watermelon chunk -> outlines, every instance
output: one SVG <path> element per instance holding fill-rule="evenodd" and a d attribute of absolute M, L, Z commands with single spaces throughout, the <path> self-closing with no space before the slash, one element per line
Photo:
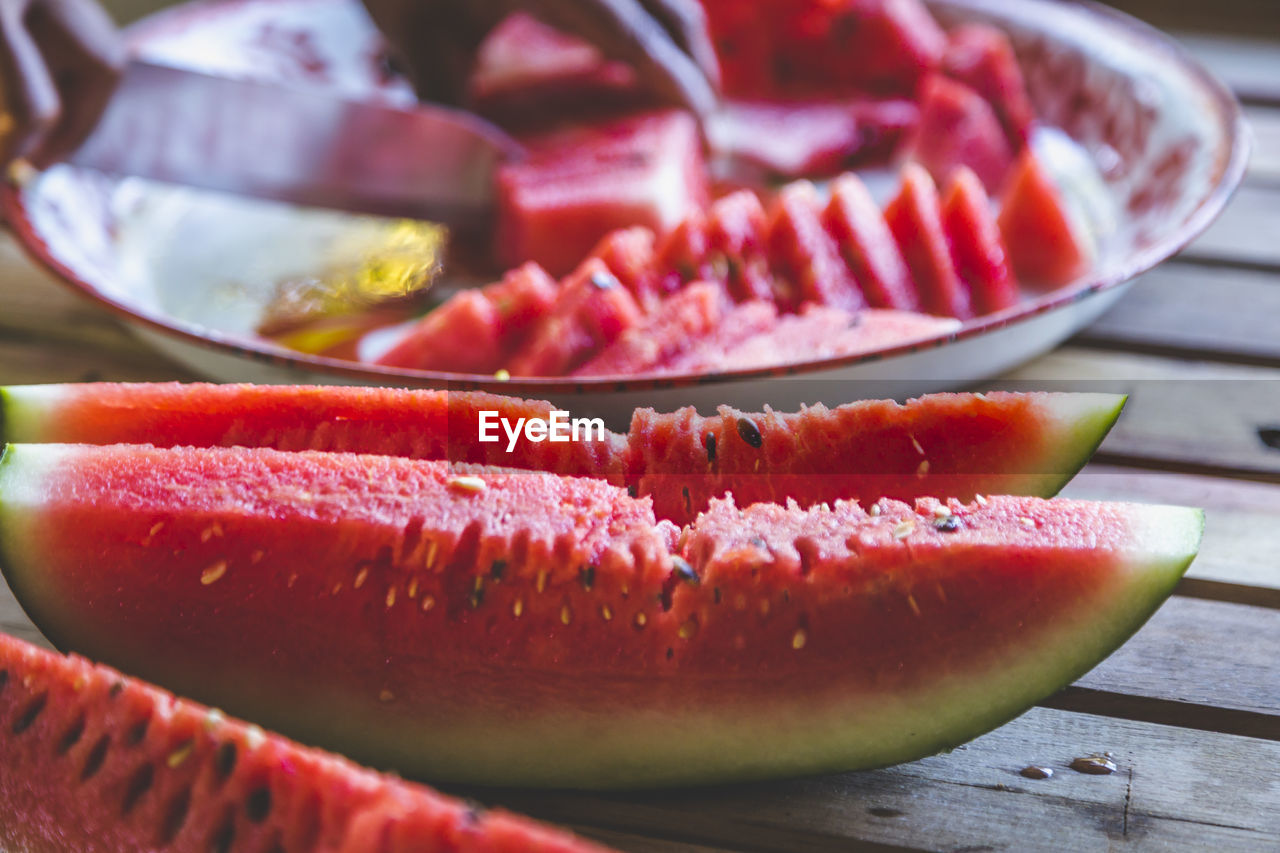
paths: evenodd
<path fill-rule="evenodd" d="M 903 345 L 947 335 L 956 331 L 960 324 L 954 319 L 883 309 L 868 309 L 853 313 L 832 307 L 808 304 L 797 314 L 781 316 L 772 327 L 725 349 L 716 362 L 716 370 L 742 370 L 774 367 L 870 352 L 894 345 Z"/>
<path fill-rule="evenodd" d="M 477 290 L 458 292 L 415 324 L 403 338 L 378 358 L 376 363 L 387 366 L 460 373 L 491 374 L 502 365 L 504 342 L 501 335 L 499 313 L 493 303 Z"/>
<path fill-rule="evenodd" d="M 933 314 L 965 320 L 973 316 L 970 294 L 956 271 L 942 220 L 936 185 L 928 173 L 918 165 L 909 163 L 903 167 L 901 189 L 884 209 L 884 216 L 890 230 L 906 261 L 924 310 Z"/>
<path fill-rule="evenodd" d="M 879 501 L 871 514 L 851 502 L 811 508 L 718 501 L 684 532 L 655 519 L 648 501 L 598 481 L 380 456 L 266 450 L 11 445 L 0 467 L 0 560 L 13 590 L 40 628 L 63 647 L 92 652 L 141 676 L 375 763 L 432 778 L 478 783 L 588 787 L 684 784 L 852 769 L 910 760 L 956 745 L 1011 718 L 1081 675 L 1135 631 L 1173 589 L 1198 548 L 1203 516 L 1195 509 L 1001 497 L 974 503 Z"/>
<path fill-rule="evenodd" d="M 1084 229 L 1072 218 L 1059 188 L 1032 149 L 1028 148 L 1019 159 L 1002 194 L 998 224 L 1016 274 L 1023 282 L 1044 287 L 1056 287 L 1074 280 L 1087 272 L 1093 260 L 1094 248 Z"/>
<path fill-rule="evenodd" d="M 782 281 L 777 291 L 786 294 L 780 300 L 780 307 L 792 310 L 807 302 L 853 311 L 864 307 L 866 302 L 858 283 L 844 261 L 834 240 L 822 225 L 821 204 L 816 190 L 810 182 L 799 181 L 784 186 L 771 205 L 768 228 L 768 251 L 773 270 Z"/>
<path fill-rule="evenodd" d="M 643 321 L 625 331 L 609 346 L 574 372 L 574 376 L 627 376 L 655 369 L 681 353 L 693 342 L 712 333 L 724 316 L 725 310 L 723 290 L 717 285 L 704 282 L 695 282 L 663 301 L 653 313 Z"/>
<path fill-rule="evenodd" d="M 823 214 L 823 223 L 838 245 L 842 257 L 860 284 L 869 304 L 873 307 L 913 311 L 919 310 L 920 302 L 904 258 L 882 214 L 859 177 L 851 173 L 838 178 L 831 184 L 831 198 Z"/>
<path fill-rule="evenodd" d="M 948 33 L 948 44 L 942 60 L 942 72 L 964 83 L 984 97 L 992 107 L 1004 130 L 1011 149 L 1017 153 L 1029 143 L 1034 119 L 1034 113 L 1017 58 L 1007 35 L 995 27 L 979 24 L 965 24 Z"/>
<path fill-rule="evenodd" d="M 975 312 L 979 314 L 993 313 L 1017 305 L 1019 300 L 1018 288 L 990 200 L 976 175 L 966 167 L 954 172 L 942 203 L 942 220 L 950 245 L 957 272 L 969 287 Z"/>
<path fill-rule="evenodd" d="M 506 354 L 517 348 L 550 310 L 557 294 L 557 285 L 538 264 L 530 262 L 507 272 L 501 280 L 478 290 L 463 291 L 451 297 L 407 330 L 404 336 L 376 360 L 378 364 L 416 369 L 491 374 L 500 367 Z"/>
<path fill-rule="evenodd" d="M 706 273 L 723 283 L 730 296 L 737 301 L 773 299 L 774 295 L 766 251 L 767 216 L 758 196 L 749 190 L 739 190 L 724 196 L 713 203 L 709 209 L 705 230 L 706 249 L 708 258 Z"/>
<path fill-rule="evenodd" d="M 928 170 L 938 182 L 945 182 L 956 168 L 966 165 L 977 174 L 989 192 L 998 192 L 1013 163 L 1014 153 L 1005 136 L 1005 132 L 991 105 L 969 86 L 941 75 L 933 75 L 923 83 L 920 108 L 921 114 L 918 130 L 909 147 L 911 156 Z"/>
<path fill-rule="evenodd" d="M 513 422 L 521 418 L 549 418 L 552 404 L 474 392 L 444 392 L 350 387 L 97 383 L 0 388 L 0 438 L 12 442 L 150 443 L 162 446 L 262 446 L 285 450 L 348 451 L 498 465 L 599 478 L 651 494 L 660 517 L 687 523 L 683 489 L 707 470 L 706 432 L 732 428 L 737 418 L 749 418 L 761 431 L 765 453 L 727 462 L 706 482 L 689 486 L 695 514 L 726 491 L 809 504 L 847 498 L 866 502 L 885 495 L 908 501 L 931 493 L 966 498 L 981 493 L 1053 495 L 1079 470 L 1117 419 L 1125 398 L 1106 394 L 932 394 L 902 405 L 889 401 L 861 401 L 830 409 L 817 405 L 793 414 L 733 413 L 728 420 L 697 420 L 687 432 L 679 428 L 693 409 L 667 414 L 638 409 L 627 436 L 608 432 L 603 440 L 562 443 L 520 441 L 510 454 L 503 446 L 478 442 L 479 413 L 488 409 Z M 733 310 L 707 342 L 723 336 L 724 345 L 714 354 L 691 350 L 666 365 L 672 370 L 701 365 L 737 342 L 776 325 L 776 310 L 769 303 L 744 303 Z M 693 478 L 689 483 L 671 480 L 677 473 Z M 659 481 L 672 484 L 666 495 Z"/>
<path fill-rule="evenodd" d="M 509 373 L 514 376 L 558 376 L 570 372 L 609 344 L 626 330 L 640 321 L 642 313 L 634 299 L 601 260 L 592 258 L 581 265 L 563 284 L 549 315 L 543 319 L 533 331 L 528 341 L 509 358 Z"/>
<path fill-rule="evenodd" d="M 713 373 L 732 369 L 726 363 L 725 353 L 744 341 L 775 328 L 778 322 L 778 309 L 772 302 L 763 300 L 751 300 L 735 306 L 711 332 L 700 340 L 691 342 L 688 348 L 667 361 L 659 372 L 673 374 Z"/>
<path fill-rule="evenodd" d="M 651 229 L 638 226 L 612 231 L 604 237 L 591 252 L 591 257 L 600 259 L 609 270 L 629 291 L 640 305 L 647 307 L 656 302 L 658 285 L 656 269 L 655 236 Z"/>
<path fill-rule="evenodd" d="M 603 853 L 600 847 L 500 811 L 491 811 L 358 766 L 342 758 L 305 747 L 80 658 L 62 656 L 0 634 L 0 717 L 6 724 L 0 728 L 0 843 L 5 849 L 97 853 L 151 850 L 339 850 L 351 853 L 420 853 L 424 851 L 541 851 L 545 853 Z"/>
<path fill-rule="evenodd" d="M 589 116 L 601 111 L 641 105 L 646 97 L 633 69 L 625 63 L 606 58 L 594 45 L 546 25 L 526 13 L 517 12 L 504 19 L 480 45 L 468 87 L 470 107 L 505 126 L 545 123 L 549 117 Z"/>
<path fill-rule="evenodd" d="M 824 177 L 855 166 L 886 161 L 917 125 L 920 111 L 912 101 L 905 99 L 876 99 L 866 97 L 842 100 L 729 100 L 709 118 L 707 132 L 715 154 L 730 159 L 735 168 L 768 178 Z"/>
<path fill-rule="evenodd" d="M 690 114 L 676 110 L 662 110 L 626 116 L 596 125 L 579 125 L 524 140 L 533 152 L 525 160 L 501 166 L 497 179 L 497 218 L 495 245 L 506 267 L 530 260 L 536 261 L 555 276 L 570 272 L 611 229 L 641 225 L 661 234 L 706 203 L 708 190 L 702 146 L 696 122 Z"/>

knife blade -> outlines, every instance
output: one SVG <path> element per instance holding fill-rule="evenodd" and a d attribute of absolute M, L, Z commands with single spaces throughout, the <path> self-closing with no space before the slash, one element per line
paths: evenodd
<path fill-rule="evenodd" d="M 472 114 L 431 104 L 407 109 L 342 98 L 332 91 L 220 76 L 135 60 L 127 66 L 121 83 L 91 136 L 69 159 L 70 163 L 115 175 L 132 176 L 296 204 L 443 222 L 462 228 L 481 226 L 491 214 L 494 173 L 500 163 L 521 156 L 520 146 L 497 127 Z"/>

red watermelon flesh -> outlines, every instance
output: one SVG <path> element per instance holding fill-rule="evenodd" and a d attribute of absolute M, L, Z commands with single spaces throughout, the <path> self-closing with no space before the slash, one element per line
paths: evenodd
<path fill-rule="evenodd" d="M 1059 188 L 1032 149 L 1028 148 L 1019 159 L 1002 194 L 998 224 L 1015 271 L 1020 280 L 1028 284 L 1055 288 L 1072 281 L 1085 273 L 1090 266 L 1094 249 L 1084 230 L 1072 218 Z"/>
<path fill-rule="evenodd" d="M 689 430 L 680 427 L 693 410 L 667 414 L 638 409 L 627 436 L 607 432 L 604 439 L 564 443 L 520 441 L 509 455 L 505 443 L 478 442 L 479 412 L 494 411 L 513 423 L 522 418 L 549 419 L 552 404 L 473 392 L 447 392 L 349 387 L 94 383 L 0 388 L 0 438 L 12 442 L 148 443 L 164 446 L 260 446 L 286 450 L 349 451 L 499 465 L 605 479 L 614 485 L 641 488 L 653 497 L 659 517 L 688 522 L 680 482 L 664 495 L 659 484 L 680 473 L 697 480 L 707 467 L 706 424 L 734 425 L 728 420 L 700 420 Z M 694 512 L 707 508 L 707 499 L 729 490 L 745 496 L 765 487 L 775 500 L 793 498 L 803 503 L 880 497 L 875 481 L 860 487 L 857 473 L 890 477 L 897 498 L 909 499 L 933 493 L 966 497 L 980 492 L 1052 495 L 1082 466 L 1116 420 L 1125 399 L 1111 394 L 1043 394 L 929 395 L 902 405 L 888 401 L 857 402 L 831 409 L 810 406 L 799 413 L 736 413 L 758 425 L 766 452 L 725 463 L 732 478 L 748 471 L 753 477 L 743 484 L 716 476 L 692 489 Z M 776 309 L 766 302 L 737 305 L 708 340 L 722 341 L 714 354 L 692 348 L 665 366 L 668 371 L 715 368 L 714 358 L 736 342 L 776 324 Z"/>
<path fill-rule="evenodd" d="M 630 294 L 599 259 L 589 259 L 564 281 L 550 314 L 539 323 L 526 343 L 509 358 L 508 369 L 512 376 L 554 376 L 568 373 L 597 353 L 641 320 L 642 312 Z"/>
<path fill-rule="evenodd" d="M 717 370 L 744 370 L 769 368 L 871 352 L 889 347 L 939 338 L 954 332 L 959 328 L 959 321 L 912 312 L 903 312 L 885 309 L 866 309 L 853 313 L 832 307 L 808 304 L 797 314 L 780 316 L 773 327 L 725 349 L 717 363 Z"/>
<path fill-rule="evenodd" d="M 909 500 L 928 494 L 969 500 L 982 493 L 1053 495 L 1080 467 L 1069 461 L 1074 446 L 1099 440 L 1088 421 L 1114 419 L 1117 409 L 1114 397 L 994 393 L 983 395 L 931 395 L 902 404 L 891 401 L 861 401 L 830 409 L 819 404 L 794 413 L 749 413 L 722 406 L 716 416 L 704 417 L 691 408 L 661 414 L 649 409 L 636 409 L 630 431 L 631 470 L 640 472 L 636 491 L 653 498 L 656 515 L 686 524 L 713 499 L 731 492 L 740 504 L 795 501 L 804 507 L 841 498 L 868 504 L 881 497 Z M 1078 406 L 1095 412 L 1082 420 L 1069 413 Z"/>
<path fill-rule="evenodd" d="M 783 187 L 770 207 L 767 239 L 770 259 L 774 273 L 781 279 L 778 291 L 786 294 L 780 300 L 780 307 L 793 310 L 807 302 L 853 311 L 863 307 L 867 304 L 858 283 L 846 265 L 835 242 L 823 226 L 821 218 L 821 204 L 814 185 L 800 180 Z"/>
<path fill-rule="evenodd" d="M 559 853 L 600 851 L 595 845 L 500 811 L 491 811 L 358 766 L 342 758 L 303 746 L 78 657 L 65 657 L 0 634 L 0 815 L 0 845 L 12 850 L 124 853 L 147 850 L 199 853 L 220 850 L 286 850 L 355 853 L 429 853 L 433 851 L 541 851 Z"/>
<path fill-rule="evenodd" d="M 945 74 L 968 85 L 988 101 L 1004 129 L 1008 143 L 1013 151 L 1020 151 L 1029 142 L 1034 119 L 1034 113 L 1017 58 L 1007 35 L 995 27 L 979 24 L 968 24 L 957 27 L 948 34 L 948 44 L 943 57 L 942 70 Z"/>
<path fill-rule="evenodd" d="M 646 97 L 633 69 L 625 63 L 609 60 L 592 44 L 543 24 L 530 15 L 518 12 L 509 16 L 494 29 L 480 46 L 469 85 L 470 107 L 508 126 L 543 123 L 550 117 L 589 116 L 603 110 L 616 111 L 619 107 L 642 104 Z"/>
<path fill-rule="evenodd" d="M 735 169 L 758 173 L 766 178 L 825 177 L 855 166 L 886 161 L 915 127 L 920 114 L 914 102 L 906 99 L 877 99 L 866 97 L 842 100 L 728 100 L 710 117 L 707 131 L 714 153 L 731 159 Z"/>
<path fill-rule="evenodd" d="M 885 219 L 906 261 L 924 310 L 932 314 L 966 320 L 973 316 L 970 294 L 957 274 L 940 214 L 940 204 L 935 183 L 928 173 L 918 165 L 908 163 L 902 168 L 902 187 L 884 210 Z"/>
<path fill-rule="evenodd" d="M 1005 132 L 992 107 L 981 95 L 965 84 L 939 74 L 928 78 L 923 85 L 920 108 L 921 116 L 917 132 L 909 146 L 911 156 L 927 168 L 937 181 L 944 182 L 957 167 L 968 166 L 978 175 L 989 192 L 998 192 L 1014 161 L 1014 153 L 1005 137 Z"/>
<path fill-rule="evenodd" d="M 657 299 L 658 276 L 656 271 L 655 236 L 652 230 L 639 226 L 611 231 L 596 246 L 589 256 L 599 259 L 628 290 L 642 307 L 649 308 Z"/>
<path fill-rule="evenodd" d="M 988 314 L 1016 306 L 1019 300 L 1018 288 L 990 200 L 976 175 L 966 167 L 954 172 L 942 203 L 942 221 L 950 243 L 954 262 L 959 275 L 969 286 L 976 314 Z"/>
<path fill-rule="evenodd" d="M 477 290 L 461 291 L 426 315 L 396 344 L 378 358 L 376 363 L 388 366 L 461 373 L 491 374 L 502 365 L 504 342 L 500 333 L 500 316 L 493 303 Z"/>
<path fill-rule="evenodd" d="M 1196 551 L 1203 519 L 1194 509 L 1013 498 L 961 504 L 879 502 L 870 513 L 848 502 L 811 508 L 718 503 L 686 531 L 656 522 L 648 502 L 597 481 L 375 456 L 240 449 L 45 446 L 13 446 L 0 469 L 0 538 L 8 581 L 38 625 L 57 641 L 301 736 L 421 776 L 480 783 L 598 786 L 682 784 L 876 766 L 916 758 L 959 743 L 1008 719 L 1082 674 L 1134 631 L 1171 590 Z"/>
<path fill-rule="evenodd" d="M 676 291 L 689 281 L 706 280 L 710 277 L 709 248 L 706 215 L 700 211 L 693 211 L 664 236 L 660 238 L 656 255 L 656 268 L 659 292 L 665 295 Z"/>
<path fill-rule="evenodd" d="M 778 322 L 778 312 L 774 303 L 764 300 L 751 300 L 735 306 L 709 334 L 700 340 L 691 342 L 688 348 L 664 363 L 659 372 L 670 374 L 714 373 L 732 369 L 726 365 L 725 353 L 744 341 L 775 328 Z"/>
<path fill-rule="evenodd" d="M 646 319 L 626 330 L 611 345 L 573 372 L 574 376 L 627 376 L 655 369 L 686 350 L 692 343 L 711 334 L 722 320 L 726 309 L 723 291 L 717 284 L 696 281 L 663 301 Z"/>
<path fill-rule="evenodd" d="M 494 244 L 508 267 L 534 259 L 555 276 L 570 272 L 610 230 L 640 225 L 662 234 L 706 202 L 708 192 L 702 145 L 696 122 L 690 114 L 677 110 L 661 110 L 622 117 L 594 125 L 580 125 L 525 140 L 533 152 L 525 160 L 501 166 L 497 179 L 497 221 Z"/>
<path fill-rule="evenodd" d="M 530 262 L 507 272 L 501 280 L 478 290 L 460 291 L 418 321 L 393 347 L 379 357 L 375 363 L 391 366 L 465 373 L 492 373 L 500 367 L 506 355 L 521 345 L 536 326 L 549 312 L 557 296 L 558 286 L 537 263 Z"/>
<path fill-rule="evenodd" d="M 823 223 L 836 242 L 847 265 L 861 285 L 862 290 L 871 307 L 915 311 L 920 309 L 920 302 L 903 256 L 883 215 L 860 178 L 852 173 L 837 178 L 831 185 L 831 198 L 823 214 Z"/>
<path fill-rule="evenodd" d="M 709 209 L 705 234 L 709 262 L 707 271 L 725 284 L 728 293 L 736 302 L 773 299 L 773 283 L 769 271 L 765 237 L 767 228 L 767 218 L 758 196 L 753 191 L 739 190 L 724 196 L 713 203 Z"/>

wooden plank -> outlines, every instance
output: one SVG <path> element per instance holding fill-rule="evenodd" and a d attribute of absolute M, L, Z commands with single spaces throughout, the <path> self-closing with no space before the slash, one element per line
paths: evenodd
<path fill-rule="evenodd" d="M 130 351 L 110 350 L 68 342 L 43 343 L 39 346 L 28 343 L 15 343 L 0 336 L 0 384 L 28 384 L 52 382 L 193 380 L 194 375 L 140 344 Z"/>
<path fill-rule="evenodd" d="M 1079 681 L 1077 686 L 1102 693 L 1127 695 L 1169 704 L 1180 725 L 1189 725 L 1186 716 L 1194 706 L 1199 719 L 1196 727 L 1280 740 L 1280 610 L 1176 597 L 1170 599 L 1128 643 Z M 1095 711 L 1109 714 L 1105 702 Z"/>
<path fill-rule="evenodd" d="M 1123 349 L 1184 358 L 1205 358 L 1280 367 L 1280 275 L 1215 266 L 1177 262 L 1166 264 L 1136 280 L 1129 291 L 1114 308 L 1071 341 L 1076 344 Z"/>
<path fill-rule="evenodd" d="M 1225 36 L 1202 32 L 1180 31 L 1174 34 L 1194 55 L 1230 87 L 1241 98 L 1254 103 L 1280 103 L 1280 55 L 1274 41 L 1265 37 L 1265 31 L 1254 31 L 1251 38 L 1242 36 Z M 1164 8 L 1187 5 L 1166 3 L 1161 0 L 1143 0 L 1149 3 L 1158 3 Z M 1271 0 L 1259 0 L 1269 6 L 1273 25 L 1277 18 Z M 1217 6 L 1204 5 L 1206 14 L 1213 14 Z"/>
<path fill-rule="evenodd" d="M 1195 260 L 1259 268 L 1272 271 L 1280 269 L 1280 217 L 1275 212 L 1280 209 L 1280 189 L 1247 183 L 1239 189 L 1222 214 L 1208 230 L 1188 246 L 1182 255 Z"/>
<path fill-rule="evenodd" d="M 1277 19 L 1273 0 L 1221 0 L 1215 4 L 1170 2 L 1166 0 L 1108 0 L 1107 4 L 1163 29 L 1181 29 L 1220 32 L 1258 36 L 1280 36 L 1280 23 Z"/>
<path fill-rule="evenodd" d="M 645 793 L 609 794 L 508 791 L 479 793 L 480 798 L 543 817 L 737 850 L 848 850 L 853 843 L 878 845 L 873 849 L 928 849 L 1093 850 L 1113 848 L 1151 849 L 1164 845 L 1220 846 L 1227 850 L 1258 850 L 1280 845 L 1280 743 L 1044 709 L 1033 709 L 1021 718 L 950 753 L 890 769 L 763 784 Z M 1109 751 L 1119 770 L 1110 776 L 1088 776 L 1068 769 L 1073 758 Z M 1018 771 L 1031 764 L 1053 768 L 1053 778 L 1026 780 Z"/>
<path fill-rule="evenodd" d="M 1255 106 L 1250 106 L 1245 110 L 1253 133 L 1254 143 L 1248 171 L 1248 180 L 1271 187 L 1280 186 L 1280 108 Z"/>
<path fill-rule="evenodd" d="M 1206 512 L 1206 527 L 1201 551 L 1180 588 L 1179 594 L 1280 609 L 1280 510 L 1280 488 L 1271 485 L 1091 464 L 1063 490 L 1063 496 L 1095 500 L 1123 500 L 1152 503 L 1168 503 L 1203 507 Z"/>
<path fill-rule="evenodd" d="M 1280 369 L 1063 347 L 1010 373 L 990 385 L 1023 390 L 1104 391 L 1130 394 L 1129 403 L 1115 428 L 1102 445 L 1099 461 L 1280 482 L 1280 449 L 1269 443 L 1270 430 L 1280 428 Z"/>

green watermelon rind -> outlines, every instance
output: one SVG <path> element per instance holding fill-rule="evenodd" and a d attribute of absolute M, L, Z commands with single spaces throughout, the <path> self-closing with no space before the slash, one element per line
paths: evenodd
<path fill-rule="evenodd" d="M 849 695 L 827 685 L 805 685 L 798 697 L 781 678 L 771 696 L 751 703 L 628 713 L 623 708 L 602 716 L 542 713 L 521 720 L 495 719 L 481 708 L 441 732 L 410 717 L 379 715 L 378 723 L 340 732 L 342 719 L 367 719 L 370 710 L 358 698 L 328 691 L 325 708 L 305 701 L 235 712 L 306 741 L 333 745 L 353 758 L 425 778 L 463 783 L 596 788 L 633 788 L 742 781 L 871 768 L 914 760 L 959 745 L 1007 721 L 1081 677 L 1137 631 L 1171 593 L 1197 552 L 1204 525 L 1203 511 L 1177 507 L 1133 507 L 1124 516 L 1133 533 L 1117 553 L 1113 581 L 1084 597 L 1048 631 L 1037 632 L 1028 642 L 993 651 L 983 663 L 904 692 Z M 55 448 L 43 448 L 24 459 L 22 448 L 9 448 L 0 459 L 0 485 L 8 500 L 0 505 L 0 568 L 32 618 L 60 648 L 68 615 L 52 589 L 40 590 L 38 546 L 31 541 L 20 504 L 40 497 L 41 472 L 57 457 Z"/>
<path fill-rule="evenodd" d="M 1059 442 L 1062 449 L 1059 454 L 1048 456 L 1043 470 L 1056 473 L 1046 475 L 1043 489 L 1026 493 L 1046 497 L 1055 496 L 1079 473 L 1096 453 L 1119 418 L 1129 399 L 1127 394 L 1091 393 L 1074 393 L 1054 397 L 1051 405 L 1055 409 L 1060 423 L 1072 425 L 1061 431 Z"/>

